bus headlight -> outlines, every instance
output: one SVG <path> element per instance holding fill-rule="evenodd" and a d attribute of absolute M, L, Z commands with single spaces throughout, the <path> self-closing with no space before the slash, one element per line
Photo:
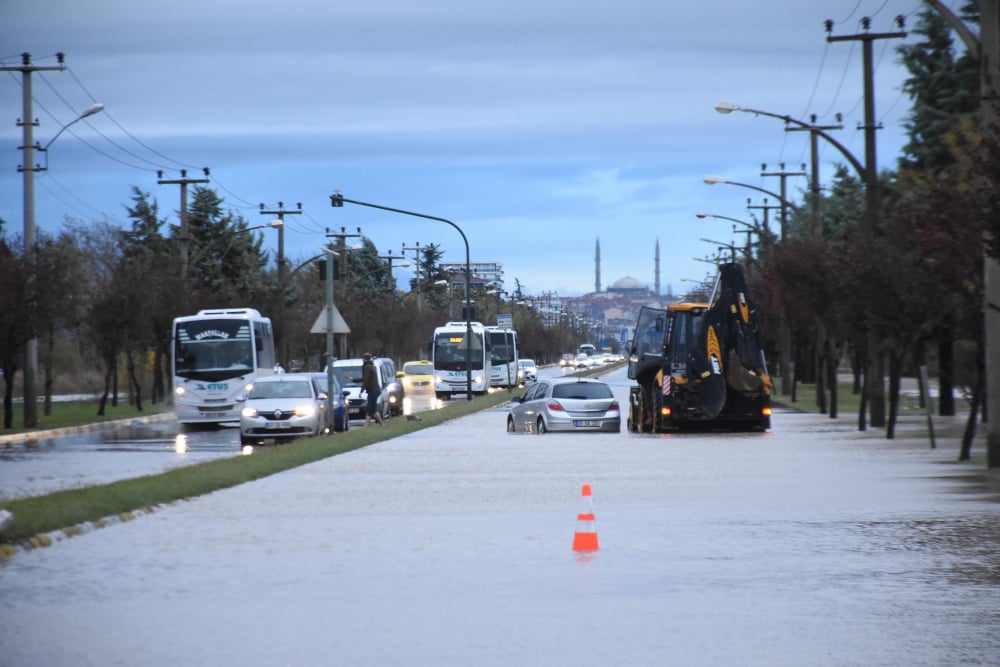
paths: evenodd
<path fill-rule="evenodd" d="M 176 387 L 175 388 L 175 392 L 178 398 L 183 399 L 185 398 L 186 393 L 186 389 L 182 386 L 178 386 Z"/>

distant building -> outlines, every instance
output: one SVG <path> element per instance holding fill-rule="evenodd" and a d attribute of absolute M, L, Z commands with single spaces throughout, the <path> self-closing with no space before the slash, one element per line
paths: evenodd
<path fill-rule="evenodd" d="M 503 262 L 470 262 L 471 283 L 485 284 L 488 283 L 496 283 L 499 289 L 503 289 L 504 277 Z M 461 274 L 464 283 L 464 275 L 466 266 L 464 262 L 442 262 L 438 264 L 442 271 L 452 274 Z"/>

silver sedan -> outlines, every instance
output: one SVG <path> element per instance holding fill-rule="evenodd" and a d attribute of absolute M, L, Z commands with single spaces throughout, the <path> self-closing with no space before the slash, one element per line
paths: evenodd
<path fill-rule="evenodd" d="M 620 406 L 608 384 L 602 381 L 588 378 L 563 378 L 548 380 L 540 380 L 521 396 L 513 398 L 507 419 L 507 432 L 540 433 L 551 431 L 585 431 L 620 432 L 621 424 Z"/>
<path fill-rule="evenodd" d="M 274 440 L 286 440 L 302 436 L 314 436 L 326 431 L 325 410 L 320 409 L 320 398 L 313 380 L 306 374 L 281 374 L 259 378 L 252 388 L 241 413 L 240 424 L 240 444 L 256 443 L 263 439 Z"/>

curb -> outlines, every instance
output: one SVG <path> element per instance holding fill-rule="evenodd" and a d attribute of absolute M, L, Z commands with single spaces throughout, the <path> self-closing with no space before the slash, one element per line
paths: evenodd
<path fill-rule="evenodd" d="M 113 428 L 126 425 L 135 425 L 153 423 L 176 419 L 176 413 L 172 411 L 146 416 L 105 421 L 75 426 L 52 429 L 31 431 L 6 435 L 0 435 L 0 444 L 9 447 L 19 444 L 26 446 L 31 446 L 39 441 L 51 438 L 80 434 L 93 431 Z"/>

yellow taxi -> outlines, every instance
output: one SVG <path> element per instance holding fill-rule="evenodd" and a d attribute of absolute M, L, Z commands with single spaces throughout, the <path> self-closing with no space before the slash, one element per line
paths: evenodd
<path fill-rule="evenodd" d="M 436 395 L 432 363 L 427 360 L 406 361 L 399 376 L 405 390 L 404 409 L 404 414 L 412 414 L 417 411 L 440 408 Z"/>

